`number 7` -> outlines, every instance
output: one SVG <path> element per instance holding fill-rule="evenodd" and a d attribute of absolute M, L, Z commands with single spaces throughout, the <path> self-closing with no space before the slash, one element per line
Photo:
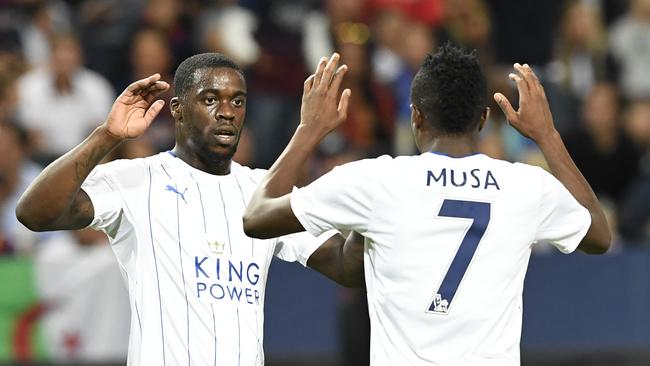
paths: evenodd
<path fill-rule="evenodd" d="M 442 217 L 461 218 L 472 219 L 472 224 L 463 239 L 439 287 L 436 292 L 428 311 L 438 313 L 448 314 L 451 303 L 484 234 L 487 229 L 490 220 L 491 204 L 486 202 L 481 202 L 445 199 L 437 216 Z"/>

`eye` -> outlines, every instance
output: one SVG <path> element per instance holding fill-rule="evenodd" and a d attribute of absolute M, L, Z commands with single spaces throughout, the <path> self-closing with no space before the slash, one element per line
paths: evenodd
<path fill-rule="evenodd" d="M 233 105 L 237 107 L 240 107 L 244 105 L 244 100 L 241 98 L 237 98 L 232 101 Z"/>
<path fill-rule="evenodd" d="M 217 101 L 217 99 L 215 97 L 209 96 L 205 98 L 205 103 L 208 105 L 212 105 L 216 103 Z"/>

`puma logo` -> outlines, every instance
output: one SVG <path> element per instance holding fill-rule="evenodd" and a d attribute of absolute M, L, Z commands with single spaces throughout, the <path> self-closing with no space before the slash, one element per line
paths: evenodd
<path fill-rule="evenodd" d="M 166 188 L 167 191 L 170 191 L 175 193 L 181 197 L 186 204 L 187 202 L 185 198 L 185 193 L 186 193 L 188 188 L 185 188 L 185 189 L 182 193 L 177 190 L 176 188 L 170 185 L 167 185 Z"/>

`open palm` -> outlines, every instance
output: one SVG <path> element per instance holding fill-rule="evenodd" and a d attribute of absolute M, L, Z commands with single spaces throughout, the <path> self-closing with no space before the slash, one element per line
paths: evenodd
<path fill-rule="evenodd" d="M 164 106 L 164 100 L 154 100 L 159 94 L 165 91 L 169 88 L 169 84 L 160 80 L 160 74 L 155 74 L 147 78 L 139 80 L 131 84 L 121 93 L 115 101 L 107 118 L 106 125 L 110 134 L 122 139 L 131 138 L 137 138 L 143 134 Z"/>

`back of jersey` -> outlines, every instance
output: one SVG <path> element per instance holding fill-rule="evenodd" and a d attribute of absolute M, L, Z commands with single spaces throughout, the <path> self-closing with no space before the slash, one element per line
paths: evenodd
<path fill-rule="evenodd" d="M 354 163 L 337 169 L 292 198 L 292 206 L 302 224 L 311 231 L 332 225 L 340 230 L 356 230 L 366 237 L 365 266 L 371 326 L 371 364 L 376 365 L 518 365 L 521 327 L 523 282 L 533 242 L 551 242 L 564 252 L 573 252 L 590 225 L 589 214 L 553 176 L 539 168 L 492 159 L 482 154 L 458 159 L 426 152 L 419 156 L 395 158 L 384 157 Z"/>

